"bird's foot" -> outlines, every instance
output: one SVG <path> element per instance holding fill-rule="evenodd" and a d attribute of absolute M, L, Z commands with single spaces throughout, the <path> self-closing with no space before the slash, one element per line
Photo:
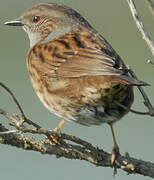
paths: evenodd
<path fill-rule="evenodd" d="M 118 146 L 114 146 L 112 150 L 111 159 L 111 164 L 113 165 L 115 162 L 117 158 L 120 154 L 119 147 Z"/>
<path fill-rule="evenodd" d="M 50 135 L 49 138 L 50 139 L 55 143 L 57 144 L 61 144 L 65 143 L 64 139 L 60 137 L 52 135 Z M 56 132 L 54 129 L 53 131 L 55 131 L 55 132 L 60 134 L 60 131 Z"/>
<path fill-rule="evenodd" d="M 53 135 L 52 135 L 49 137 L 56 143 L 61 143 L 59 144 L 64 143 L 66 142 L 61 138 Z M 60 121 L 60 123 L 58 125 L 53 131 L 57 133 L 60 133 L 60 130 L 66 121 L 67 120 L 64 120 Z"/>
<path fill-rule="evenodd" d="M 114 177 L 117 173 L 117 170 L 116 163 L 115 163 L 117 158 L 120 154 L 119 147 L 116 145 L 115 145 L 112 150 L 111 159 L 111 165 L 113 165 L 114 169 L 113 175 Z"/>

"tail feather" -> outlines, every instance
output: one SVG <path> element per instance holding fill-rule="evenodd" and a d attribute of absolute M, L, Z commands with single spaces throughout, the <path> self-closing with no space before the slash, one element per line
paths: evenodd
<path fill-rule="evenodd" d="M 123 81 L 121 82 L 123 82 L 129 85 L 138 86 L 149 86 L 151 85 L 145 82 L 134 78 L 129 76 L 121 75 L 122 76 L 117 77 Z"/>

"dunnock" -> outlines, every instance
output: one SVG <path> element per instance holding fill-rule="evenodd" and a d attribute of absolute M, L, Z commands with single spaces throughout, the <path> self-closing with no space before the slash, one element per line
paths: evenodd
<path fill-rule="evenodd" d="M 50 111 L 63 118 L 63 119 L 55 130 L 55 131 L 59 131 L 65 121 L 73 121 L 87 126 L 94 125 L 99 125 L 102 123 L 106 123 L 110 125 L 114 143 L 111 159 L 112 164 L 115 160 L 116 156 L 119 152 L 119 148 L 117 144 L 113 129 L 113 124 L 124 116 L 128 111 L 132 104 L 134 98 L 133 91 L 133 86 L 147 85 L 146 83 L 135 79 L 130 76 L 124 62 L 104 38 L 76 11 L 66 6 L 53 3 L 43 3 L 26 10 L 19 19 L 10 21 L 5 23 L 6 25 L 21 26 L 28 34 L 30 41 L 30 50 L 27 59 L 27 64 L 30 77 L 33 86 L 39 98 L 46 107 Z M 122 108 L 120 104 L 128 108 Z"/>

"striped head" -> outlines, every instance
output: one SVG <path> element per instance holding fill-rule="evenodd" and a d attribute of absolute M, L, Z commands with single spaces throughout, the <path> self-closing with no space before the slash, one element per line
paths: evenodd
<path fill-rule="evenodd" d="M 55 3 L 42 3 L 40 4 L 35 6 L 27 10 L 22 14 L 20 18 L 15 20 L 9 21 L 4 24 L 8 25 L 17 26 L 22 26 L 23 28 L 27 33 L 29 37 L 30 41 L 30 45 L 31 47 L 35 45 L 39 42 L 48 42 L 48 41 L 59 37 L 69 32 L 73 29 L 77 28 L 79 26 L 83 26 L 90 27 L 90 26 L 86 20 L 77 12 L 71 8 L 68 7 L 63 5 L 59 5 Z"/>

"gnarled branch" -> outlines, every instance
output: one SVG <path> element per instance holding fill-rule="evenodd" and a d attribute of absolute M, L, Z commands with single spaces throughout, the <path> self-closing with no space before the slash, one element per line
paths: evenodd
<path fill-rule="evenodd" d="M 28 128 L 24 126 L 19 128 L 18 129 L 13 131 L 6 128 L 2 125 L 0 125 L 0 143 L 9 145 L 24 149 L 25 150 L 31 150 L 39 152 L 43 154 L 56 155 L 57 158 L 64 157 L 69 159 L 73 159 L 84 160 L 89 162 L 97 166 L 108 167 L 113 167 L 110 160 L 111 154 L 106 152 L 102 149 L 95 147 L 91 144 L 77 137 L 71 135 L 63 134 L 58 134 L 50 130 L 45 129 L 41 128 L 40 129 L 34 128 Z M 130 157 L 128 154 L 125 156 L 121 156 L 121 155 L 117 157 L 114 167 L 119 168 L 130 174 L 135 173 L 141 174 L 147 176 L 154 177 L 154 163 L 147 162 Z M 52 139 L 46 138 L 39 140 L 33 137 L 28 137 L 27 138 L 26 133 L 35 134 L 42 134 L 48 137 L 49 136 L 54 136 L 58 138 L 62 139 L 62 141 L 52 141 Z M 2 114 L 9 119 L 14 122 L 16 121 L 14 116 L 8 113 L 1 109 L 0 114 Z"/>

